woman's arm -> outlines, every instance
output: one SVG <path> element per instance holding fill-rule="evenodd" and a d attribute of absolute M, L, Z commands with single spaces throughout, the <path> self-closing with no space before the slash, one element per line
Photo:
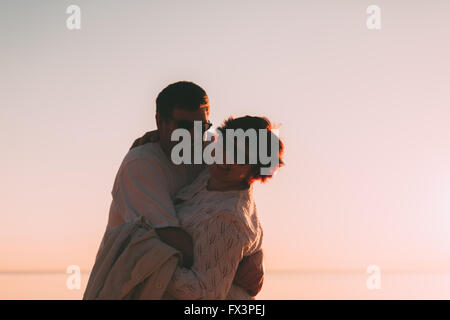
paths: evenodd
<path fill-rule="evenodd" d="M 250 296 L 254 297 L 261 291 L 264 279 L 264 274 L 263 253 L 262 248 L 255 253 L 247 257 L 244 257 L 240 263 L 235 276 L 233 283 L 238 286 L 246 290 L 246 291 Z"/>
<path fill-rule="evenodd" d="M 244 246 L 244 242 L 236 224 L 225 216 L 215 216 L 206 220 L 198 225 L 197 235 L 194 245 L 194 263 L 191 269 L 181 268 L 177 268 L 167 288 L 167 292 L 176 299 L 188 300 L 201 299 L 225 299 L 233 281 L 237 269 L 242 257 Z"/>

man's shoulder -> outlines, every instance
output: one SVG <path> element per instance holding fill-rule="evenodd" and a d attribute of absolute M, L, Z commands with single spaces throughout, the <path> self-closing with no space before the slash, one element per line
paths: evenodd
<path fill-rule="evenodd" d="M 125 156 L 121 166 L 125 166 L 131 163 L 135 162 L 139 162 L 151 164 L 156 165 L 161 165 L 164 161 L 164 155 L 162 150 L 158 142 L 152 143 L 147 143 L 131 149 L 128 152 Z"/>
<path fill-rule="evenodd" d="M 122 177 L 131 175 L 135 178 L 139 177 L 144 178 L 145 174 L 151 172 L 151 175 L 160 174 L 165 175 L 166 173 L 164 161 L 164 155 L 162 150 L 158 143 L 149 143 L 130 149 L 123 159 L 116 176 L 113 189 L 113 194 L 120 183 Z"/>

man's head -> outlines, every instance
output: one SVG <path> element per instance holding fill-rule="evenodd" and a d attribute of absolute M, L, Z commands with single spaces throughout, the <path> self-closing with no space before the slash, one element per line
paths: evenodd
<path fill-rule="evenodd" d="M 191 82 L 181 81 L 169 85 L 160 92 L 156 100 L 156 120 L 159 133 L 161 146 L 168 155 L 172 149 L 178 142 L 176 141 L 171 142 L 171 136 L 173 131 L 178 128 L 188 129 L 193 137 L 193 128 L 194 121 L 198 121 L 207 122 L 209 118 L 209 100 L 205 91 L 199 86 Z"/>

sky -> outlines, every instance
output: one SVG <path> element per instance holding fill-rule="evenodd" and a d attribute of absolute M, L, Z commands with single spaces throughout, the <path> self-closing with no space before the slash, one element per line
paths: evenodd
<path fill-rule="evenodd" d="M 2 150 L 0 161 L 0 271 L 47 270 L 64 270 L 71 264 L 89 272 L 106 226 L 113 182 L 121 162 L 133 140 L 145 132 L 156 128 L 154 119 L 156 95 L 168 84 L 181 80 L 193 81 L 205 88 L 211 103 L 211 120 L 216 126 L 229 116 L 265 116 L 280 126 L 280 136 L 285 144 L 285 164 L 271 182 L 255 186 L 257 209 L 264 231 L 264 245 L 267 270 L 364 270 L 370 265 L 378 265 L 383 270 L 450 271 L 450 135 L 448 124 L 450 108 L 450 1 L 330 1 L 126 1 L 100 0 L 46 1 L 0 0 L 0 143 Z M 381 8 L 381 30 L 368 30 L 366 7 L 375 3 Z M 66 8 L 74 3 L 81 8 L 81 30 L 68 30 Z"/>

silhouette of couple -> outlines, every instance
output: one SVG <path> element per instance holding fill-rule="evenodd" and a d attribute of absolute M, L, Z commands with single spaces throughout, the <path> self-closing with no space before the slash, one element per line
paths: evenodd
<path fill-rule="evenodd" d="M 175 129 L 194 130 L 194 121 L 201 121 L 203 133 L 211 127 L 209 120 L 210 104 L 206 92 L 199 86 L 191 82 L 181 81 L 169 85 L 160 92 L 156 100 L 156 117 L 157 130 L 149 132 L 134 142 L 119 168 L 112 191 L 112 200 L 107 228 L 102 240 L 85 294 L 86 299 L 254 299 L 262 287 L 264 275 L 262 244 L 263 232 L 257 215 L 252 186 L 255 181 L 263 182 L 272 177 L 274 171 L 283 164 L 282 158 L 283 144 L 271 130 L 271 124 L 267 118 L 248 116 L 228 119 L 216 130 L 223 132 L 228 129 L 257 130 L 266 129 L 269 149 L 271 139 L 277 139 L 278 150 L 269 150 L 277 153 L 279 160 L 276 165 L 264 163 L 258 157 L 256 162 L 249 163 L 249 146 L 245 146 L 245 164 L 230 163 L 196 164 L 185 164 L 175 165 L 171 159 L 171 150 L 178 142 L 170 140 Z M 262 175 L 260 170 L 265 167 L 270 169 L 271 174 Z"/>

